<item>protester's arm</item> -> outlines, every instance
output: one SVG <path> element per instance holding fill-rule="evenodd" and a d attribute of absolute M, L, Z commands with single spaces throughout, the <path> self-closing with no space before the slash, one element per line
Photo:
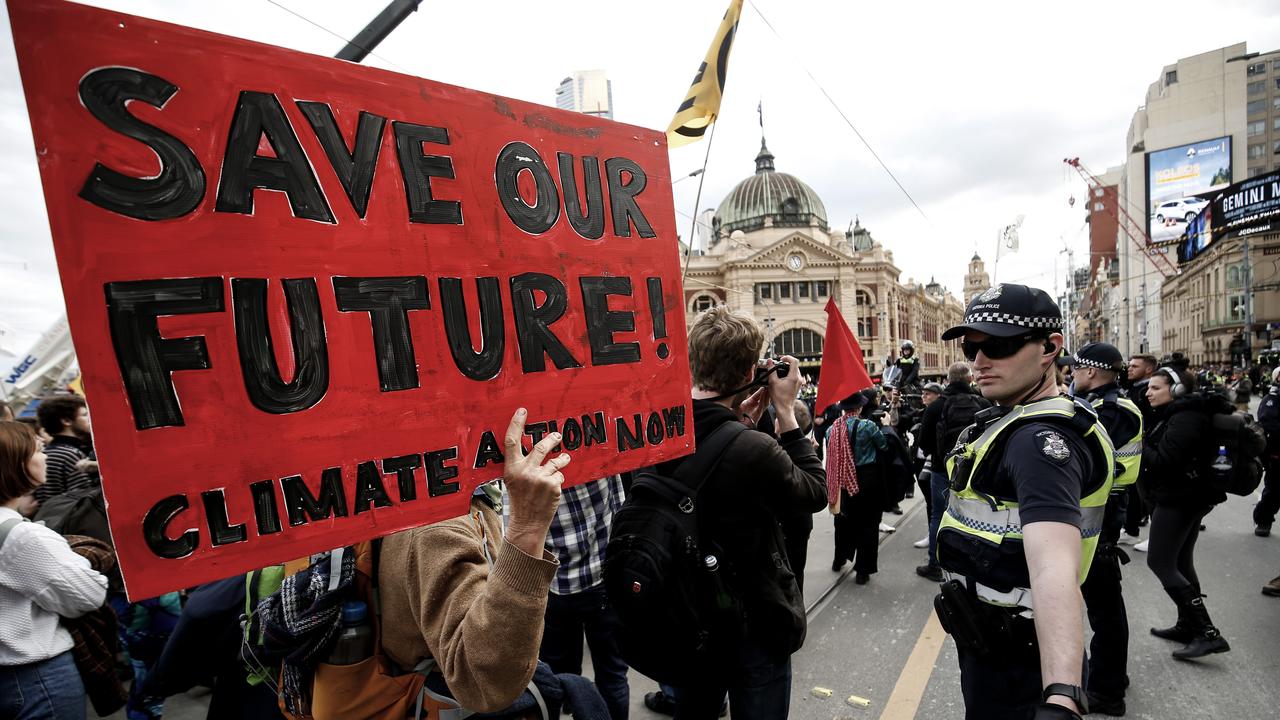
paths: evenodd
<path fill-rule="evenodd" d="M 883 451 L 887 450 L 888 445 L 883 433 L 880 428 L 874 422 L 868 422 L 865 427 L 869 428 L 868 436 L 873 444 L 878 450 Z"/>
<path fill-rule="evenodd" d="M 827 505 L 826 473 L 812 443 L 796 428 L 782 434 L 776 442 L 760 443 L 760 457 L 751 462 L 751 467 L 759 469 L 758 477 L 766 478 L 766 487 L 774 504 L 781 508 L 813 513 L 820 510 Z"/>
<path fill-rule="evenodd" d="M 1057 522 L 1035 522 L 1024 526 L 1024 547 L 1030 576 L 1043 686 L 1055 683 L 1082 686 L 1081 670 L 1084 653 L 1083 603 L 1078 584 L 1078 575 L 1081 556 L 1080 529 L 1070 524 Z M 1069 698 L 1054 695 L 1047 701 L 1080 711 Z"/>
<path fill-rule="evenodd" d="M 500 523 L 485 521 L 485 514 L 473 509 L 470 517 L 416 530 L 409 553 L 405 583 L 419 628 L 453 695 L 464 707 L 479 712 L 494 712 L 508 707 L 525 689 L 536 668 L 548 593 L 558 565 L 554 556 L 544 549 L 546 534 L 560 498 L 561 469 L 569 463 L 567 454 L 543 460 L 561 438 L 555 432 L 539 442 L 527 456 L 523 456 L 520 443 L 526 415 L 522 409 L 513 419 L 506 436 L 504 474 L 511 511 L 506 536 L 500 542 L 491 570 L 484 554 L 485 533 L 498 530 Z"/>
<path fill-rule="evenodd" d="M 6 586 L 17 589 L 27 595 L 37 605 L 47 611 L 68 618 L 76 618 L 102 606 L 106 598 L 107 578 L 91 568 L 89 560 L 75 553 L 62 537 L 43 527 L 27 529 L 20 540 L 10 537 L 9 542 L 15 544 L 13 555 L 16 566 L 0 572 L 0 577 L 13 572 L 13 578 L 3 578 Z"/>

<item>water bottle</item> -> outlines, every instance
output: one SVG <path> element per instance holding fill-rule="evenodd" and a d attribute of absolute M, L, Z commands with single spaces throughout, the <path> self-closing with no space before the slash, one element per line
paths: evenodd
<path fill-rule="evenodd" d="M 1220 488 L 1224 488 L 1228 486 L 1233 472 L 1233 463 L 1229 457 L 1225 446 L 1220 446 L 1218 452 L 1217 456 L 1211 466 L 1211 472 L 1216 486 Z"/>
<path fill-rule="evenodd" d="M 341 627 L 326 662 L 333 665 L 353 665 L 371 657 L 374 649 L 374 632 L 368 616 L 368 607 L 363 601 L 348 601 L 343 603 L 341 613 Z"/>
<path fill-rule="evenodd" d="M 719 572 L 719 566 L 718 559 L 713 555 L 706 555 L 703 560 L 705 568 L 709 575 L 712 587 L 714 591 L 716 608 L 720 610 L 727 610 L 733 607 L 733 599 L 726 590 L 724 578 Z"/>

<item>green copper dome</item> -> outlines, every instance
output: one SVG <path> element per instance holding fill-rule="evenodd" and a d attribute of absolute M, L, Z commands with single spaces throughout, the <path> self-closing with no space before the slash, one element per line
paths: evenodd
<path fill-rule="evenodd" d="M 765 218 L 770 218 L 774 227 L 808 227 L 814 220 L 824 231 L 828 230 L 827 214 L 821 199 L 808 185 L 789 174 L 776 172 L 773 157 L 762 139 L 761 149 L 755 160 L 756 173 L 739 183 L 722 202 L 716 212 L 713 225 L 718 232 L 730 233 L 736 230 L 750 231 L 764 227 Z"/>

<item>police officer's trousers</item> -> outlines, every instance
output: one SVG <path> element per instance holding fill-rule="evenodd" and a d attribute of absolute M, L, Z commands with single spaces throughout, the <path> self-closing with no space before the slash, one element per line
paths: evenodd
<path fill-rule="evenodd" d="M 1129 634 L 1126 608 L 1122 593 L 1119 549 L 1114 543 L 1124 522 L 1128 498 L 1125 491 L 1111 494 L 1106 507 L 1103 533 L 1088 576 L 1081 589 L 1090 625 L 1094 634 L 1090 643 L 1086 685 L 1090 691 L 1109 699 L 1123 699 L 1127 683 L 1127 657 Z"/>
<path fill-rule="evenodd" d="M 1015 617 L 1011 622 L 1011 638 L 981 655 L 967 649 L 958 647 L 958 651 L 962 690 L 966 709 L 966 720 L 1032 720 L 1037 707 L 1042 701 L 1042 687 L 1039 652 L 1033 621 Z"/>

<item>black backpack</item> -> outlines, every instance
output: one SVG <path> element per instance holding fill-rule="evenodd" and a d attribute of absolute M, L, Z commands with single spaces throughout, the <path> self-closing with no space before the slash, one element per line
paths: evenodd
<path fill-rule="evenodd" d="M 937 457 L 944 457 L 952 451 L 964 430 L 974 423 L 974 416 L 979 412 L 992 406 L 991 402 L 979 395 L 969 392 L 942 396 L 945 402 L 937 428 Z"/>
<path fill-rule="evenodd" d="M 1211 463 L 1207 477 L 1211 486 L 1218 490 L 1241 496 L 1250 496 L 1260 484 L 1265 468 L 1263 458 L 1267 444 L 1266 434 L 1249 414 L 1241 412 L 1215 412 L 1211 415 L 1212 431 L 1212 446 Z M 1228 465 L 1219 466 L 1217 459 L 1218 448 L 1225 448 Z"/>
<path fill-rule="evenodd" d="M 729 446 L 748 427 L 737 421 L 724 423 L 699 444 L 694 455 L 684 458 L 673 477 L 663 475 L 650 467 L 637 472 L 624 506 L 615 514 L 605 555 L 604 582 L 611 605 L 621 618 L 620 643 L 622 656 L 629 666 L 661 683 L 687 683 L 689 678 L 702 676 L 715 667 L 716 650 L 736 641 L 744 627 L 741 604 L 729 588 L 726 568 L 718 550 L 700 539 L 698 515 L 699 489 L 714 473 Z"/>

